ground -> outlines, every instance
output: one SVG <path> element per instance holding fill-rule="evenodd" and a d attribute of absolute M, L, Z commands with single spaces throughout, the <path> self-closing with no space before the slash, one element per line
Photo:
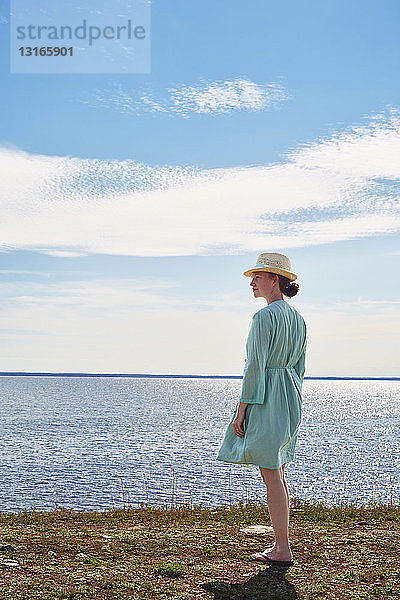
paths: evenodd
<path fill-rule="evenodd" d="M 400 569 L 400 506 L 372 505 L 368 507 L 340 506 L 329 508 L 320 503 L 304 502 L 291 498 L 290 539 L 295 565 L 284 570 L 251 561 L 250 554 L 266 547 L 274 540 L 265 502 L 248 502 L 214 508 L 181 506 L 158 508 L 147 506 L 95 512 L 60 509 L 46 512 L 28 511 L 16 513 L 0 513 L 0 598 L 10 600 L 38 599 L 42 600 L 159 599 L 181 600 L 200 599 L 333 599 L 400 599 L 399 581 Z M 249 525 L 260 525 L 265 527 L 253 528 Z"/>

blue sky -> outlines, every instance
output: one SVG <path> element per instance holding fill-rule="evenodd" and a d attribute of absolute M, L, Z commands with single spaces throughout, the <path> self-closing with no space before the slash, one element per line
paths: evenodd
<path fill-rule="evenodd" d="M 397 32 L 400 8 L 397 2 L 283 2 L 255 1 L 151 2 L 151 74 L 19 75 L 9 73 L 9 3 L 0 0 L 0 116 L 0 201 L 2 208 L 0 244 L 0 370 L 241 374 L 249 319 L 266 301 L 253 298 L 243 271 L 254 263 L 260 252 L 275 251 L 288 255 L 302 290 L 289 301 L 305 317 L 310 331 L 306 376 L 398 376 L 397 352 L 399 313 L 399 186 L 400 118 L 398 65 L 400 44 Z"/>

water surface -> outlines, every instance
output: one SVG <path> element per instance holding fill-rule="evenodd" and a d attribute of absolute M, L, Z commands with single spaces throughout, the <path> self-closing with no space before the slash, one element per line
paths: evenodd
<path fill-rule="evenodd" d="M 214 506 L 249 498 L 266 500 L 266 490 L 257 466 L 235 465 L 216 461 L 215 457 L 240 393 L 241 379 L 209 379 L 102 377 L 0 376 L 1 403 L 0 412 L 0 498 L 2 511 L 14 511 L 35 506 L 37 510 L 65 507 L 99 510 L 147 501 L 155 505 L 171 501 L 201 503 Z M 340 502 L 399 502 L 399 445 L 400 381 L 305 380 L 303 386 L 303 420 L 300 428 L 294 461 L 286 469 L 290 493 L 303 499 L 322 500 L 329 504 Z"/>

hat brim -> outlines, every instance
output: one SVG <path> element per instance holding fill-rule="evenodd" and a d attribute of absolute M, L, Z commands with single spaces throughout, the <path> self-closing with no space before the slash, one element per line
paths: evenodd
<path fill-rule="evenodd" d="M 263 265 L 258 265 L 246 271 L 243 274 L 248 277 L 253 277 L 254 272 L 269 272 L 281 275 L 287 278 L 291 281 L 297 280 L 297 275 L 288 271 L 281 269 L 277 267 L 271 267 Z"/>

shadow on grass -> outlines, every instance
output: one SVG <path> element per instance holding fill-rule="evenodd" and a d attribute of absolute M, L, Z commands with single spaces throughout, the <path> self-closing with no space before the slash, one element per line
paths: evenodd
<path fill-rule="evenodd" d="M 277 599 L 284 600 L 294 600 L 299 597 L 293 585 L 286 579 L 285 574 L 289 567 L 281 567 L 271 566 L 259 572 L 244 583 L 232 584 L 217 580 L 208 582 L 201 584 L 201 587 L 207 591 L 214 594 L 214 600 L 273 600 Z"/>

